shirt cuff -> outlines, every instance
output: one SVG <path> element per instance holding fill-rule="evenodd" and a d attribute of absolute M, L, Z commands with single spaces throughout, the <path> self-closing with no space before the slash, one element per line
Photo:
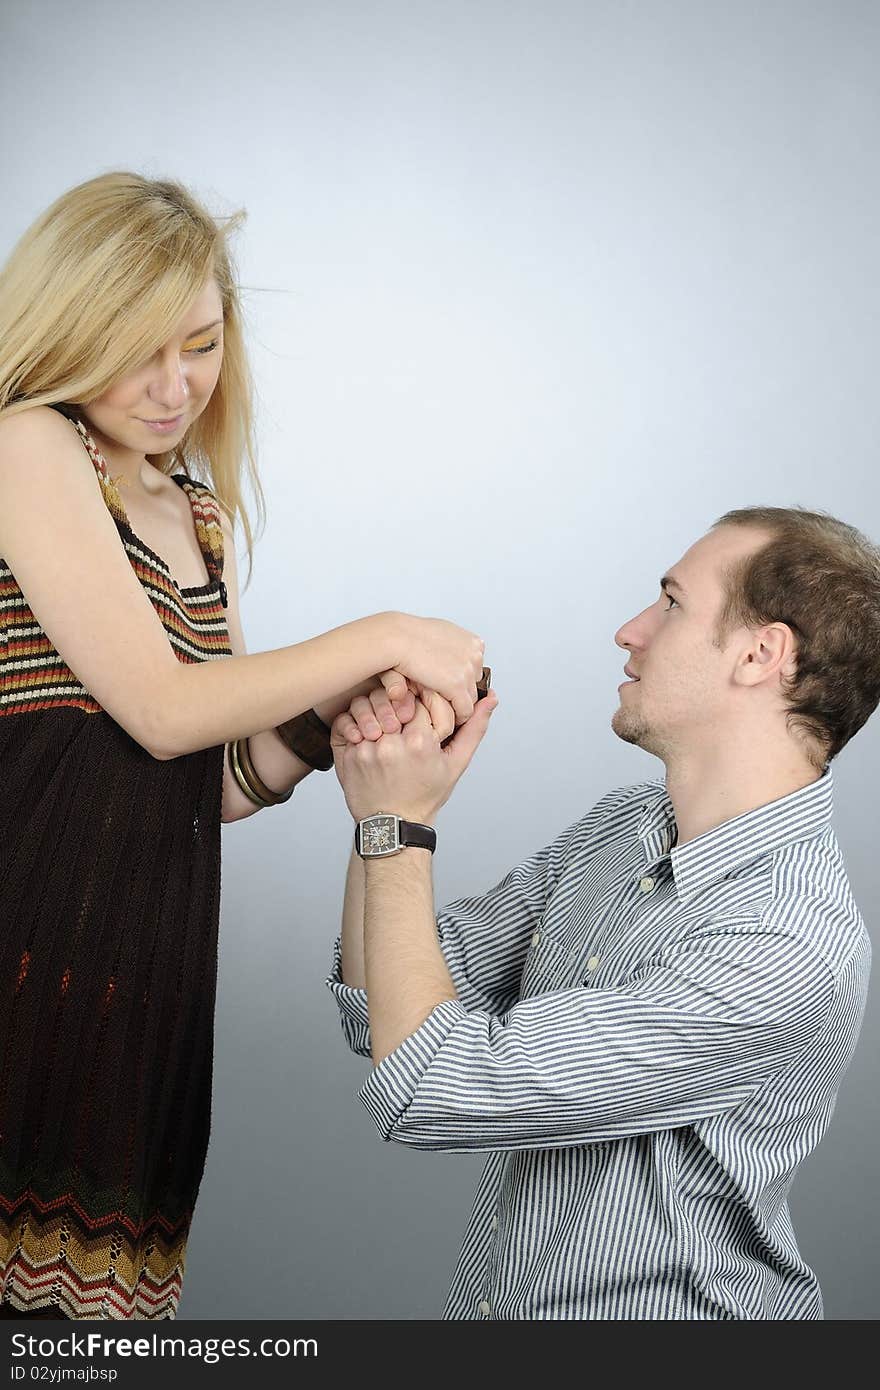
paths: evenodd
<path fill-rule="evenodd" d="M 425 1072 L 451 1031 L 467 1014 L 459 1000 L 445 1000 L 438 1004 L 418 1029 L 407 1038 L 372 1070 L 359 1092 L 359 1097 L 366 1106 L 385 1140 L 396 1137 L 393 1132 L 412 1100 Z"/>
<path fill-rule="evenodd" d="M 366 990 L 349 986 L 343 982 L 341 972 L 341 938 L 337 937 L 334 947 L 333 967 L 326 983 L 338 1005 L 344 1038 L 352 1051 L 359 1055 L 371 1057 L 371 1044 Z"/>

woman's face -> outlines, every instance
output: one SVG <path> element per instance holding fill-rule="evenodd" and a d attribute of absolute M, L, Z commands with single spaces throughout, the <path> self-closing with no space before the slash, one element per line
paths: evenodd
<path fill-rule="evenodd" d="M 220 374 L 223 349 L 222 299 L 216 281 L 211 277 L 179 324 L 177 333 L 149 359 L 98 397 L 80 407 L 82 414 L 105 438 L 140 455 L 165 452 L 177 445 L 188 428 L 207 406 Z M 159 429 L 154 423 L 172 420 L 172 425 Z"/>

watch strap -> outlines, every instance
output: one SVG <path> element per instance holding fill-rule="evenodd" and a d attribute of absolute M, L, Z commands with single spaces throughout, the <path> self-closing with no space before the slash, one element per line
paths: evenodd
<path fill-rule="evenodd" d="M 400 843 L 402 847 L 417 847 L 427 849 L 432 853 L 436 850 L 436 832 L 433 828 L 420 823 L 416 823 L 400 820 L 399 827 Z"/>

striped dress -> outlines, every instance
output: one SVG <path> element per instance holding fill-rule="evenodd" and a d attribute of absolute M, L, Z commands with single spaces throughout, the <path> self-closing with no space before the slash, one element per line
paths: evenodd
<path fill-rule="evenodd" d="M 220 825 L 224 749 L 220 745 L 166 761 L 156 760 L 107 714 L 65 663 L 35 618 L 8 565 L 0 558 L 0 758 L 4 793 L 0 801 L 0 1302 L 24 1312 L 54 1306 L 70 1318 L 173 1318 L 177 1309 L 188 1232 L 208 1144 L 220 878 Z M 95 468 L 96 480 L 130 561 L 181 663 L 231 656 L 224 611 L 223 538 L 217 502 L 209 489 L 180 473 L 173 480 L 186 492 L 208 576 L 207 584 L 179 589 L 164 561 L 133 533 L 104 457 L 80 420 L 72 420 Z"/>
<path fill-rule="evenodd" d="M 799 1250 L 786 1198 L 799 1166 L 823 1137 L 857 1040 L 867 997 L 871 947 L 831 824 L 833 775 L 830 766 L 817 781 L 678 845 L 674 808 L 661 781 L 612 790 L 584 817 L 487 893 L 455 901 L 437 915 L 439 941 L 459 997 L 439 1004 L 419 1028 L 370 1072 L 359 1093 L 384 1139 L 429 1150 L 490 1153 L 477 1190 L 443 1316 L 450 1320 L 813 1320 L 824 1316 L 819 1281 Z M 371 1052 L 366 993 L 341 983 L 339 942 L 329 985 L 339 1005 L 345 1037 L 355 1052 Z"/>

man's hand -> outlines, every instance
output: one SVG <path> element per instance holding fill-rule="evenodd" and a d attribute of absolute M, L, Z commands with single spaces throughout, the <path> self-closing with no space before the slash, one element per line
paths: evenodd
<path fill-rule="evenodd" d="M 396 733 L 383 723 L 381 738 L 353 740 L 355 714 L 342 714 L 332 723 L 331 742 L 337 774 L 353 819 L 359 820 L 382 811 L 399 815 L 404 819 L 431 825 L 469 763 L 485 733 L 499 699 L 492 690 L 445 748 L 440 745 L 447 732 L 444 720 L 439 731 L 420 698 L 408 723 L 394 716 L 402 728 Z"/>
<path fill-rule="evenodd" d="M 407 699 L 411 692 L 406 679 L 397 669 L 390 669 L 366 680 L 359 685 L 316 706 L 315 713 L 329 728 L 340 713 L 358 708 L 359 713 L 368 707 L 367 703 L 372 696 L 378 696 L 389 706 L 400 703 L 403 708 L 412 709 L 412 702 Z M 395 717 L 393 729 L 399 729 L 399 723 Z M 411 711 L 402 721 L 411 716 Z M 351 740 L 359 741 L 359 736 Z M 360 727 L 359 719 L 356 728 Z"/>

